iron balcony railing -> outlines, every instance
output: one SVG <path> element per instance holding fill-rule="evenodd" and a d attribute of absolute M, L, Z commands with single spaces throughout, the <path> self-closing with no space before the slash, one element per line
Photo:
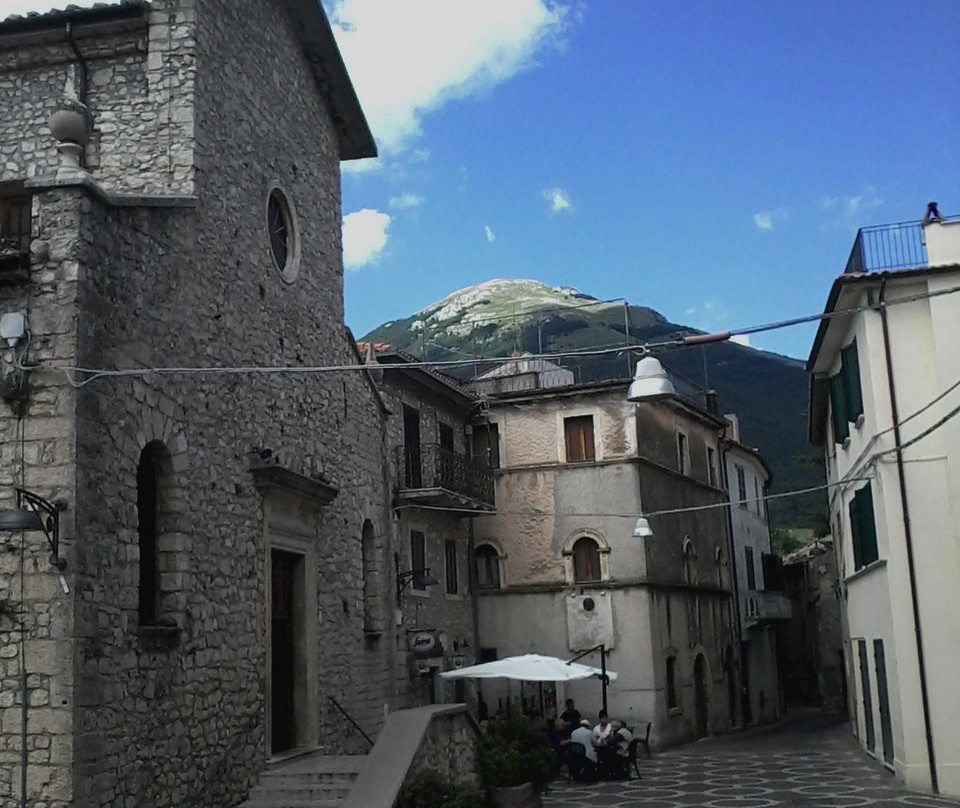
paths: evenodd
<path fill-rule="evenodd" d="M 398 456 L 401 473 L 401 489 L 408 490 L 433 489 L 443 489 L 486 504 L 494 504 L 494 477 L 492 471 L 473 459 L 435 444 L 428 444 L 417 447 L 398 447 Z"/>
<path fill-rule="evenodd" d="M 845 269 L 845 273 L 863 273 L 875 271 L 920 267 L 927 265 L 927 254 L 920 220 L 861 228 L 858 232 Z"/>

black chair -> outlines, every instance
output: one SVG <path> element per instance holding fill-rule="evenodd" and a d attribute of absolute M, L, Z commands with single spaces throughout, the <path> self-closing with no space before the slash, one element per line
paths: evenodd
<path fill-rule="evenodd" d="M 597 769 L 593 762 L 587 757 L 585 748 L 582 744 L 575 742 L 568 742 L 565 746 L 568 777 L 567 778 L 568 783 L 572 780 L 579 782 L 595 782 L 597 774 Z"/>
<path fill-rule="evenodd" d="M 646 726 L 644 737 L 639 739 L 639 743 L 644 746 L 647 759 L 650 759 L 651 755 L 650 744 L 650 739 L 652 724 L 652 722 L 648 722 Z"/>
<path fill-rule="evenodd" d="M 629 742 L 627 751 L 628 753 L 626 760 L 625 771 L 627 779 L 631 777 L 630 770 L 631 764 L 636 773 L 638 779 L 642 779 L 642 775 L 639 769 L 637 757 L 637 749 L 639 744 L 643 743 L 643 739 L 635 738 Z"/>

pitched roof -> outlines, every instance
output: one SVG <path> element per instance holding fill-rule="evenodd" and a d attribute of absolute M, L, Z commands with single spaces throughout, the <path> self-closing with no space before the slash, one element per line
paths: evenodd
<path fill-rule="evenodd" d="M 298 41 L 310 66 L 319 92 L 326 104 L 338 137 L 341 161 L 377 156 L 377 148 L 338 48 L 327 16 L 318 0 L 280 0 L 290 15 Z M 42 13 L 32 12 L 22 15 L 12 15 L 0 20 L 0 37 L 55 30 L 69 22 L 79 24 L 93 24 L 145 16 L 151 5 L 145 0 L 117 0 L 84 8 L 72 5 Z"/>

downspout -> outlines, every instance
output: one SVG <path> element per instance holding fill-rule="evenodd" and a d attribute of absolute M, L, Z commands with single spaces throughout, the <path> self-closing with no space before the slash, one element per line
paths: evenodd
<path fill-rule="evenodd" d="M 894 379 L 892 357 L 890 349 L 889 328 L 885 302 L 886 279 L 882 279 L 880 288 L 878 305 L 882 326 L 886 367 L 896 453 L 896 462 L 903 521 L 904 537 L 907 561 L 916 645 L 917 649 L 921 696 L 932 791 L 939 793 L 927 682 L 921 623 L 919 613 L 918 595 L 911 526 L 906 487 L 901 433 Z"/>
<path fill-rule="evenodd" d="M 79 102 L 85 105 L 87 104 L 87 82 L 88 70 L 86 60 L 80 51 L 73 34 L 73 22 L 67 21 L 65 31 L 67 40 L 77 60 L 79 68 L 79 79 L 78 98 Z"/>
<path fill-rule="evenodd" d="M 739 580 L 738 582 L 736 548 L 734 537 L 732 514 L 733 505 L 730 493 L 729 476 L 726 461 L 725 437 L 721 434 L 719 444 L 719 452 L 720 470 L 727 501 L 726 515 L 728 546 L 728 557 L 730 561 L 734 619 L 736 635 L 736 651 L 739 668 L 741 675 L 738 683 L 740 720 L 742 725 L 746 726 L 745 715 L 743 704 L 745 695 L 743 691 L 743 672 L 745 668 L 745 661 L 743 657 L 743 633 L 740 606 Z M 748 693 L 745 698 L 750 698 Z"/>

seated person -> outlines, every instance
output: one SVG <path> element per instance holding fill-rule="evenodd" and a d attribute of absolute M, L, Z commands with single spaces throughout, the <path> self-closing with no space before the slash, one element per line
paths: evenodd
<path fill-rule="evenodd" d="M 620 721 L 611 721 L 612 730 L 606 747 L 613 753 L 607 760 L 611 776 L 619 779 L 627 777 L 629 769 L 629 748 L 630 742 L 633 738 L 632 734 Z"/>
<path fill-rule="evenodd" d="M 594 741 L 594 734 L 587 719 L 582 719 L 579 726 L 572 733 L 568 743 L 580 744 L 585 749 L 585 758 L 569 756 L 570 765 L 576 768 L 571 768 L 571 777 L 580 782 L 592 782 L 596 780 L 598 759 Z"/>
<path fill-rule="evenodd" d="M 601 710 L 599 714 L 599 722 L 593 729 L 595 745 L 600 746 L 606 745 L 612 732 L 612 727 L 609 721 L 606 710 Z"/>

